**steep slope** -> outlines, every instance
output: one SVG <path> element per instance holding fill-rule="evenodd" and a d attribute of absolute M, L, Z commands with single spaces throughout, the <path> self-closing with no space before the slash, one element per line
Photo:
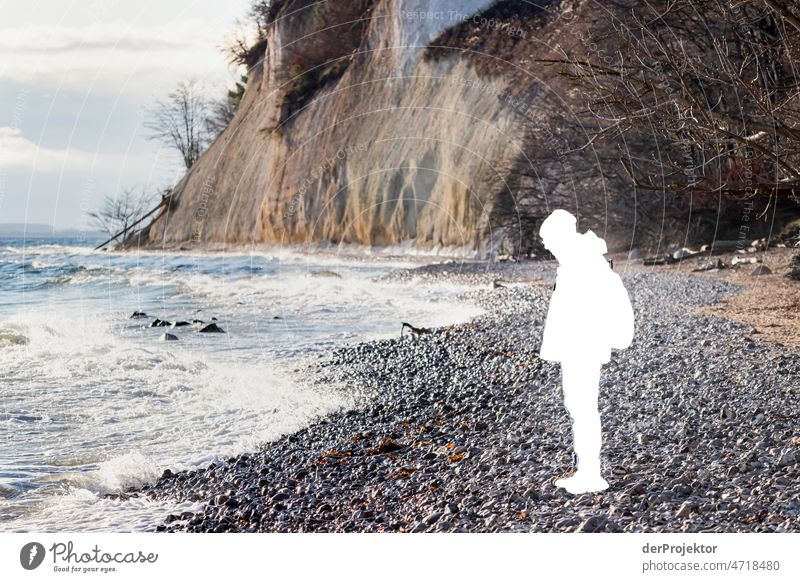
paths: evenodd
<path fill-rule="evenodd" d="M 482 0 L 362 0 L 346 3 L 287 0 L 276 4 L 262 59 L 250 70 L 247 91 L 232 123 L 175 188 L 171 207 L 142 234 L 151 246 L 193 242 L 294 243 L 318 240 L 383 246 L 409 240 L 421 246 L 463 246 L 484 254 L 500 252 L 522 253 L 538 250 L 534 230 L 551 209 L 564 206 L 578 215 L 581 229 L 591 228 L 606 238 L 611 251 L 638 245 L 654 246 L 707 237 L 719 209 L 717 200 L 693 201 L 691 216 L 685 201 L 652 195 L 639 198 L 612 166 L 617 148 L 606 146 L 566 154 L 588 134 L 576 116 L 582 103 L 553 69 L 536 61 L 554 54 L 559 44 L 581 50 L 583 33 L 592 23 L 592 3 L 587 0 L 532 3 Z"/>

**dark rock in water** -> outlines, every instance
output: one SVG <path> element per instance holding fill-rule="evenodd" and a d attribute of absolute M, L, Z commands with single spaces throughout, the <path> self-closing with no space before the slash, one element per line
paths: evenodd
<path fill-rule="evenodd" d="M 759 265 L 751 272 L 751 276 L 755 276 L 766 275 L 773 273 L 772 272 L 769 268 L 764 265 Z"/>
<path fill-rule="evenodd" d="M 193 319 L 192 322 L 192 324 L 203 324 L 206 323 L 202 320 L 197 319 Z"/>
<path fill-rule="evenodd" d="M 210 324 L 205 326 L 199 330 L 199 333 L 224 333 L 226 332 L 215 323 Z"/>
<path fill-rule="evenodd" d="M 150 317 L 144 312 L 135 311 L 130 317 L 129 319 L 142 319 Z"/>
<path fill-rule="evenodd" d="M 212 316 L 211 321 L 217 321 L 219 320 L 215 317 L 213 317 Z"/>
<path fill-rule="evenodd" d="M 180 321 L 172 324 L 172 327 L 183 327 L 192 325 L 188 322 L 184 321 Z"/>
<path fill-rule="evenodd" d="M 153 328 L 164 327 L 169 327 L 172 323 L 164 320 L 156 319 L 147 327 Z"/>
<path fill-rule="evenodd" d="M 166 468 L 162 474 L 161 479 L 165 479 L 173 477 L 173 474 L 171 470 Z"/>
<path fill-rule="evenodd" d="M 275 316 L 274 315 L 273 320 L 280 320 L 283 319 L 279 316 Z"/>
<path fill-rule="evenodd" d="M 178 337 L 172 334 L 168 333 L 164 333 L 159 339 L 162 341 L 177 341 Z"/>
<path fill-rule="evenodd" d="M 335 272 L 326 270 L 316 271 L 310 273 L 310 277 L 331 278 L 341 278 L 341 275 Z"/>

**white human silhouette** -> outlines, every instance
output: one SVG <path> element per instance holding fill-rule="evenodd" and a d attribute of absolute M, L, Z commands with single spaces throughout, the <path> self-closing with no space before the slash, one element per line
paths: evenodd
<path fill-rule="evenodd" d="M 600 457 L 602 441 L 601 422 L 598 406 L 599 382 L 602 364 L 610 362 L 611 349 L 625 349 L 632 343 L 634 329 L 633 311 L 626 289 L 603 255 L 608 251 L 605 242 L 590 230 L 582 234 L 576 232 L 576 217 L 562 209 L 557 209 L 542 223 L 539 233 L 545 246 L 559 262 L 555 287 L 547 314 L 539 358 L 561 363 L 564 404 L 572 419 L 574 450 L 577 456 L 577 471 L 570 477 L 556 480 L 554 484 L 574 494 L 607 489 L 609 483 L 602 477 Z"/>

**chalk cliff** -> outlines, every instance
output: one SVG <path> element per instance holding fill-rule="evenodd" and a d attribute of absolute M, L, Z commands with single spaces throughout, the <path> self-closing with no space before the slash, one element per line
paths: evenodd
<path fill-rule="evenodd" d="M 247 90 L 231 124 L 174 189 L 172 205 L 142 233 L 145 243 L 156 246 L 196 242 L 277 243 L 324 241 L 387 245 L 408 241 L 424 247 L 446 246 L 471 248 L 481 254 L 537 252 L 536 227 L 552 208 L 563 207 L 578 215 L 581 231 L 590 228 L 605 238 L 611 251 L 708 237 L 719 202 L 694 200 L 690 218 L 685 201 L 655 193 L 636 194 L 613 163 L 618 150 L 611 145 L 567 153 L 587 136 L 577 116 L 582 103 L 555 69 L 536 61 L 554 55 L 557 45 L 579 51 L 583 45 L 581 31 L 592 25 L 591 1 L 495 2 L 488 0 L 360 0 L 319 4 L 309 0 L 277 0 L 262 56 L 249 72 Z"/>

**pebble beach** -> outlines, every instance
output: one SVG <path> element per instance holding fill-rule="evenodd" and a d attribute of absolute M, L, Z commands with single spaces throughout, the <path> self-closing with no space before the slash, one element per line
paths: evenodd
<path fill-rule="evenodd" d="M 677 276 L 651 269 L 616 266 L 629 293 L 636 316 L 636 333 L 630 349 L 613 352 L 611 362 L 603 366 L 599 401 L 603 433 L 603 474 L 610 486 L 603 492 L 572 495 L 552 483 L 574 470 L 570 420 L 562 401 L 560 365 L 536 357 L 555 273 L 555 262 L 449 263 L 394 271 L 389 277 L 416 280 L 444 278 L 474 286 L 462 299 L 482 306 L 487 312 L 468 323 L 404 334 L 396 338 L 352 345 L 322 356 L 305 371 L 310 385 L 340 390 L 358 403 L 355 408 L 335 413 L 247 453 L 193 471 L 167 472 L 154 484 L 121 495 L 195 503 L 201 510 L 169 515 L 157 531 L 222 532 L 800 532 L 800 353 L 791 348 L 753 340 L 754 326 L 696 311 L 739 294 L 742 286 L 703 275 Z"/>

